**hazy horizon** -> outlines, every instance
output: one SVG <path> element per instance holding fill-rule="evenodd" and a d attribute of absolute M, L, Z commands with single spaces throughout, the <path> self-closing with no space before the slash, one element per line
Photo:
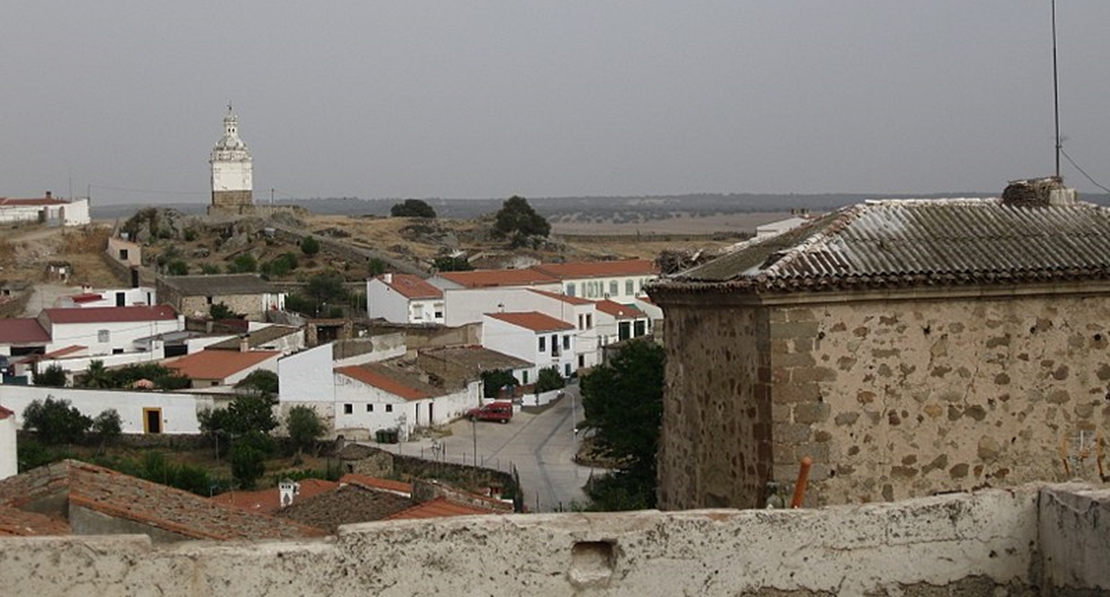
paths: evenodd
<path fill-rule="evenodd" d="M 86 195 L 101 205 L 208 203 L 208 154 L 219 136 L 229 99 L 240 119 L 240 134 L 254 153 L 255 198 L 346 197 L 361 199 L 646 196 L 706 193 L 803 194 L 871 194 L 1000 193 L 1007 180 L 1052 175 L 1054 166 L 1050 0 L 1008 0 L 904 2 L 791 0 L 776 3 L 627 1 L 542 3 L 495 1 L 307 5 L 253 1 L 230 4 L 205 1 L 167 6 L 113 0 L 84 6 L 24 3 L 4 10 L 0 135 L 0 196 Z M 1065 151 L 1101 184 L 1108 185 L 1110 124 L 1101 101 L 1110 76 L 1105 28 L 1110 22 L 1110 1 L 1060 0 L 1058 7 L 1061 122 Z M 1065 160 L 1062 174 L 1082 193 L 1102 193 Z"/>

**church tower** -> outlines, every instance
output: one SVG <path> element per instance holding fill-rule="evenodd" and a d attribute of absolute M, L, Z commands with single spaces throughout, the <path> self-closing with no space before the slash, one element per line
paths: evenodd
<path fill-rule="evenodd" d="M 219 211 L 237 213 L 253 204 L 252 158 L 248 148 L 238 135 L 238 119 L 229 103 L 227 114 L 224 119 L 224 133 L 213 149 L 210 157 L 211 175 L 211 205 L 208 212 Z"/>

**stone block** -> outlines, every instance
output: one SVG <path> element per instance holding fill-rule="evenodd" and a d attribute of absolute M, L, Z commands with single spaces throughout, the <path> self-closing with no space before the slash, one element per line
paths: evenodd
<path fill-rule="evenodd" d="M 808 402 L 795 405 L 794 410 L 794 421 L 798 423 L 814 423 L 827 421 L 831 412 L 831 406 L 826 403 L 820 403 Z"/>
<path fill-rule="evenodd" d="M 815 383 L 808 383 L 804 384 L 783 384 L 772 388 L 772 402 L 781 404 L 786 403 L 811 402 L 816 402 L 820 396 L 820 387 Z"/>
<path fill-rule="evenodd" d="M 792 370 L 791 377 L 791 381 L 796 384 L 800 383 L 815 382 L 828 382 L 835 381 L 837 377 L 836 371 L 832 368 L 816 366 L 818 367 L 799 367 Z"/>
<path fill-rule="evenodd" d="M 770 329 L 770 337 L 773 339 L 796 338 L 804 338 L 816 336 L 819 331 L 819 324 L 816 322 L 788 322 L 786 323 L 774 323 Z"/>
<path fill-rule="evenodd" d="M 812 433 L 811 427 L 805 424 L 791 423 L 775 423 L 773 431 L 773 438 L 775 442 L 799 444 L 810 440 Z"/>

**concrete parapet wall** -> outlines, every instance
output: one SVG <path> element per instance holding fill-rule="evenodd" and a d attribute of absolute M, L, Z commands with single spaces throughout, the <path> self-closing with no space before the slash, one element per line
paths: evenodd
<path fill-rule="evenodd" d="M 1046 488 L 1041 494 L 1039 517 L 1039 534 L 1044 555 L 1044 581 L 1054 595 L 1104 595 L 1110 593 L 1110 489 L 1094 489 L 1081 485 L 1064 485 Z"/>
<path fill-rule="evenodd" d="M 342 527 L 337 537 L 310 541 L 259 543 L 188 542 L 155 547 L 147 537 L 8 538 L 0 542 L 0 569 L 5 570 L 4 586 L 14 594 L 177 595 L 415 595 L 561 595 L 574 594 L 651 595 L 921 595 L 980 594 L 1035 595 L 1039 562 L 1036 487 L 916 499 L 897 503 L 831 507 L 820 510 L 718 510 L 592 514 L 514 515 L 371 523 Z"/>

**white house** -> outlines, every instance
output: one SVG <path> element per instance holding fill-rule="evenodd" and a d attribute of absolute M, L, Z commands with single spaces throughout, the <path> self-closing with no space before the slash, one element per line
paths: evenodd
<path fill-rule="evenodd" d="M 197 412 L 214 407 L 218 398 L 214 396 L 181 392 L 162 392 L 110 389 L 65 388 L 7 385 L 0 385 L 0 402 L 16 414 L 13 425 L 22 426 L 21 414 L 32 401 L 51 397 L 56 400 L 66 400 L 84 415 L 94 417 L 107 409 L 115 409 L 121 417 L 121 431 L 126 434 L 162 433 L 171 434 L 196 434 L 200 432 Z"/>
<path fill-rule="evenodd" d="M 445 323 L 443 290 L 414 275 L 387 273 L 367 280 L 366 289 L 368 315 L 371 319 L 380 318 L 396 323 Z"/>
<path fill-rule="evenodd" d="M 575 349 L 578 331 L 575 326 L 545 314 L 534 312 L 487 313 L 483 318 L 482 346 L 535 364 L 534 368 L 523 372 L 522 384 L 534 383 L 540 369 L 554 366 L 563 376 L 568 377 L 577 372 L 577 361 Z"/>
<path fill-rule="evenodd" d="M 15 412 L 0 405 L 0 479 L 16 475 L 18 471 L 17 448 L 17 432 Z"/>
<path fill-rule="evenodd" d="M 398 429 L 403 442 L 414 429 L 445 424 L 464 415 L 467 410 L 480 404 L 478 392 L 479 384 L 475 382 L 453 392 L 431 386 L 410 375 L 389 368 L 381 364 L 367 364 L 335 368 L 335 430 L 347 437 L 373 437 L 377 430 Z"/>
<path fill-rule="evenodd" d="M 591 299 L 611 298 L 615 300 L 629 300 L 634 297 L 643 295 L 643 289 L 646 284 L 658 277 L 658 269 L 652 260 L 622 260 L 617 261 L 553 263 L 536 265 L 531 268 L 535 272 L 547 275 L 559 281 L 563 294 Z"/>
<path fill-rule="evenodd" d="M 598 319 L 597 332 L 600 345 L 604 346 L 616 342 L 647 335 L 651 332 L 651 321 L 647 313 L 632 305 L 626 305 L 610 300 L 597 301 Z"/>
<path fill-rule="evenodd" d="M 538 271 L 533 268 L 528 269 L 478 270 L 459 272 L 441 272 L 428 279 L 429 283 L 444 290 L 463 288 L 534 288 L 556 292 L 560 292 L 560 284 L 558 279 L 548 274 Z"/>
<path fill-rule="evenodd" d="M 143 287 L 97 290 L 84 286 L 79 293 L 60 297 L 55 300 L 54 307 L 59 308 L 119 307 L 140 305 L 153 306 L 157 304 L 157 296 L 154 287 Z"/>
<path fill-rule="evenodd" d="M 75 346 L 85 347 L 89 356 L 138 352 L 134 344 L 137 340 L 151 336 L 184 330 L 184 321 L 172 307 L 166 305 L 152 306 L 97 307 L 83 308 L 51 308 L 42 310 L 37 319 L 42 328 L 49 334 L 50 341 L 46 347 L 47 352 Z"/>
<path fill-rule="evenodd" d="M 48 190 L 43 198 L 17 199 L 0 197 L 0 223 L 17 222 L 42 222 L 50 225 L 77 226 L 85 225 L 90 223 L 90 219 L 88 199 L 79 199 L 70 201 L 54 198 Z"/>

